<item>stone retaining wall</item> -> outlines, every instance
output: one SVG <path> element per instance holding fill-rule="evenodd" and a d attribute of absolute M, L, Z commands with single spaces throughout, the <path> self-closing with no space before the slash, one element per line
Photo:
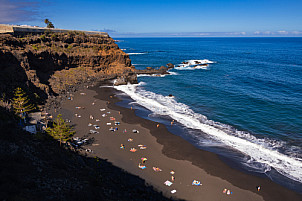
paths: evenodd
<path fill-rule="evenodd" d="M 92 31 L 86 31 L 70 30 L 60 29 L 50 28 L 36 27 L 26 26 L 22 26 L 10 25 L 0 24 L 0 33 L 10 33 L 15 35 L 22 34 L 32 33 L 34 34 L 43 33 L 46 31 L 57 33 L 64 33 L 72 31 L 76 31 L 85 33 L 86 34 L 92 34 L 101 35 L 107 37 L 109 36 L 108 33 L 104 32 Z"/>

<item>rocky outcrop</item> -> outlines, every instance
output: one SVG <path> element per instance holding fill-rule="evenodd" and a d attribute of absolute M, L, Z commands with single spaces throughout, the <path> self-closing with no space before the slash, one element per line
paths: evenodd
<path fill-rule="evenodd" d="M 174 68 L 174 65 L 172 63 L 168 63 L 167 65 L 168 69 L 170 69 Z"/>
<path fill-rule="evenodd" d="M 119 49 L 112 38 L 99 35 L 86 35 L 82 33 L 70 32 L 72 33 L 56 34 L 30 35 L 20 38 L 9 35 L 0 35 L 0 92 L 9 95 L 17 87 L 21 87 L 27 89 L 41 97 L 46 99 L 48 96 L 62 93 L 72 86 L 93 80 L 98 80 L 111 79 L 121 77 L 128 82 L 133 83 L 137 83 L 136 77 L 134 73 L 134 68 L 128 55 Z"/>
<path fill-rule="evenodd" d="M 139 70 L 135 69 L 135 73 L 138 74 L 156 75 L 162 75 L 169 74 L 168 70 L 175 67 L 174 66 L 174 65 L 170 63 L 166 65 L 168 66 L 167 67 L 163 66 L 162 66 L 159 68 L 145 67 L 147 68 L 143 70 Z"/>

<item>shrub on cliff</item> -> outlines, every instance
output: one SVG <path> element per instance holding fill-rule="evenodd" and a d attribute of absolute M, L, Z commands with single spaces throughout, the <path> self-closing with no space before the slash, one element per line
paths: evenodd
<path fill-rule="evenodd" d="M 72 129 L 72 127 L 67 124 L 62 117 L 62 116 L 63 115 L 59 114 L 53 123 L 53 127 L 46 128 L 48 129 L 45 131 L 55 139 L 60 141 L 60 147 L 62 142 L 66 142 L 72 138 L 72 137 L 75 133 Z"/>

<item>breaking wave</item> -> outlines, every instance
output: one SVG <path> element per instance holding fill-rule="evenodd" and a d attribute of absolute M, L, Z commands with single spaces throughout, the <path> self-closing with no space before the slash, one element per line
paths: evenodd
<path fill-rule="evenodd" d="M 211 61 L 207 59 L 202 59 L 204 60 L 187 60 L 183 62 L 182 63 L 177 65 L 175 68 L 177 70 L 189 70 L 202 69 L 207 70 L 210 63 L 211 64 L 216 63 L 213 61 Z"/>
<path fill-rule="evenodd" d="M 163 77 L 171 75 L 178 75 L 178 73 L 174 72 L 167 71 L 169 72 L 169 74 L 165 74 L 161 75 L 160 73 L 160 75 L 156 74 L 140 74 L 136 76 L 138 77 Z"/>
<path fill-rule="evenodd" d="M 226 146 L 240 152 L 245 155 L 245 165 L 264 173 L 270 171 L 272 167 L 281 174 L 289 178 L 302 183 L 302 158 L 299 156 L 301 151 L 299 148 L 287 145 L 286 142 L 274 140 L 266 138 L 261 139 L 254 136 L 247 132 L 237 130 L 231 126 L 210 120 L 205 116 L 195 112 L 186 105 L 178 102 L 173 98 L 154 93 L 143 89 L 144 82 L 136 85 L 127 85 L 115 86 L 116 89 L 125 93 L 139 104 L 153 112 L 154 115 L 163 115 L 168 116 L 180 123 L 185 127 L 198 130 L 202 132 L 216 144 L 220 146 Z M 282 151 L 286 148 L 292 150 L 297 150 L 297 152 L 292 152 Z M 194 135 L 192 131 L 190 134 Z"/>
<path fill-rule="evenodd" d="M 126 53 L 129 55 L 139 55 L 146 54 L 148 53 Z"/>

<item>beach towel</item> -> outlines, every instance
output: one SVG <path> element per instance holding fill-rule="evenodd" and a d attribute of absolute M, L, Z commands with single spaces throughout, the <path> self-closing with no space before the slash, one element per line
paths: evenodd
<path fill-rule="evenodd" d="M 100 111 L 105 111 L 105 109 L 100 109 Z"/>
<path fill-rule="evenodd" d="M 203 185 L 199 182 L 201 181 L 193 180 L 192 185 L 194 185 L 198 186 Z"/>
<path fill-rule="evenodd" d="M 173 183 L 168 180 L 163 183 L 167 186 L 171 186 Z"/>
<path fill-rule="evenodd" d="M 133 153 L 137 151 L 137 149 L 133 148 L 132 149 L 131 147 L 130 152 L 134 152 Z"/>
<path fill-rule="evenodd" d="M 107 123 L 107 125 L 111 125 L 111 123 Z"/>

